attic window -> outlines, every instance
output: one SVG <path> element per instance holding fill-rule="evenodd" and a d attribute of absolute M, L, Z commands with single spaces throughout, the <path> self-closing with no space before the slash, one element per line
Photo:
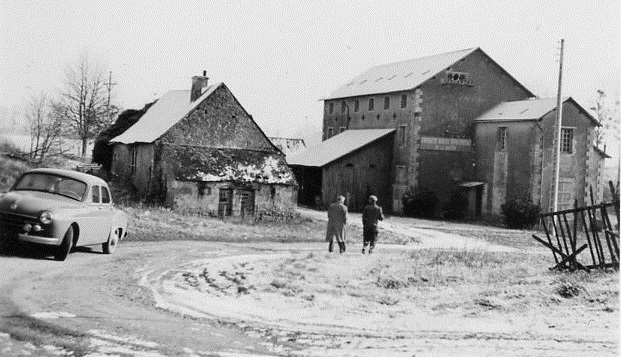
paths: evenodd
<path fill-rule="evenodd" d="M 414 73 L 412 72 L 408 73 L 408 74 L 403 77 L 406 78 L 412 75 Z"/>
<path fill-rule="evenodd" d="M 345 85 L 350 86 L 354 84 L 354 82 L 353 81 L 348 83 Z"/>
<path fill-rule="evenodd" d="M 375 82 L 377 82 L 383 79 L 383 77 L 380 77 L 376 79 Z"/>
<path fill-rule="evenodd" d="M 523 110 L 518 114 L 522 114 L 528 111 L 530 109 L 528 108 L 527 108 Z"/>
<path fill-rule="evenodd" d="M 430 72 L 430 70 L 426 70 L 425 72 L 421 73 L 421 75 L 424 75 Z"/>
<path fill-rule="evenodd" d="M 359 84 L 363 84 L 367 82 L 366 78 L 364 81 L 363 79 L 360 83 L 359 81 Z"/>
<path fill-rule="evenodd" d="M 397 76 L 395 75 L 394 75 L 389 78 L 387 79 L 390 80 L 391 80 L 395 78 Z"/>

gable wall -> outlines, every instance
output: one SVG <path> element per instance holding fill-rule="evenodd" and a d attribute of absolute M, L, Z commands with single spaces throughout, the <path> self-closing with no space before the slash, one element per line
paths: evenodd
<path fill-rule="evenodd" d="M 242 148 L 272 151 L 276 151 L 270 142 L 250 116 L 237 101 L 226 86 L 222 85 L 183 119 L 172 127 L 160 140 L 164 143 L 172 143 L 180 145 L 192 145 L 213 147 Z"/>

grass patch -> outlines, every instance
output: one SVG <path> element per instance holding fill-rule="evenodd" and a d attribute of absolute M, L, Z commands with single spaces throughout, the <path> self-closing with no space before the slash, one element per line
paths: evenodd
<path fill-rule="evenodd" d="M 127 213 L 129 218 L 128 241 L 164 241 L 187 240 L 235 242 L 261 242 L 265 241 L 280 242 L 321 242 L 325 241 L 326 222 L 303 217 L 299 217 L 293 220 L 259 220 L 252 217 L 241 218 L 237 217 L 227 217 L 223 219 L 214 217 L 185 214 L 164 208 L 133 205 L 116 204 L 118 208 Z M 410 239 L 390 232 L 383 232 L 380 237 L 380 243 L 404 244 Z M 362 227 L 347 226 L 348 242 L 355 244 L 362 241 Z"/>
<path fill-rule="evenodd" d="M 537 309 L 560 309 L 573 308 L 576 304 L 606 312 L 618 312 L 618 272 L 585 273 L 575 272 L 549 272 L 547 259 L 538 254 L 450 250 L 443 251 L 419 249 L 405 252 L 385 251 L 372 256 L 357 254 L 336 255 L 311 253 L 299 253 L 289 258 L 248 263 L 244 270 L 247 274 L 245 282 L 256 287 L 256 292 L 269 293 L 299 300 L 300 304 L 314 304 L 319 296 L 332 301 L 338 301 L 345 296 L 359 302 L 351 302 L 347 305 L 381 306 L 407 310 L 407 306 L 416 306 L 438 313 L 448 313 L 453 311 L 472 316 L 496 311 L 521 313 Z M 227 274 L 234 274 L 237 268 L 233 265 Z"/>

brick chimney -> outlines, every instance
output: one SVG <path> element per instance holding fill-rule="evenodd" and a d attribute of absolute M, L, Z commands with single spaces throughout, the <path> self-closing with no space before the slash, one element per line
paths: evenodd
<path fill-rule="evenodd" d="M 192 83 L 190 97 L 191 102 L 195 101 L 196 100 L 202 95 L 203 91 L 203 89 L 207 87 L 208 85 L 208 77 L 206 77 L 206 71 L 203 71 L 203 75 L 201 76 L 193 76 L 192 79 Z"/>

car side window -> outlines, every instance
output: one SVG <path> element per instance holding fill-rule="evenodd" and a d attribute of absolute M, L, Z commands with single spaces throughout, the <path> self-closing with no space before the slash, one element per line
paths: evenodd
<path fill-rule="evenodd" d="M 102 203 L 107 204 L 109 204 L 111 200 L 110 199 L 110 195 L 107 187 L 101 186 L 102 202 Z"/>
<path fill-rule="evenodd" d="M 92 202 L 95 203 L 100 203 L 100 191 L 99 186 L 92 186 Z"/>

